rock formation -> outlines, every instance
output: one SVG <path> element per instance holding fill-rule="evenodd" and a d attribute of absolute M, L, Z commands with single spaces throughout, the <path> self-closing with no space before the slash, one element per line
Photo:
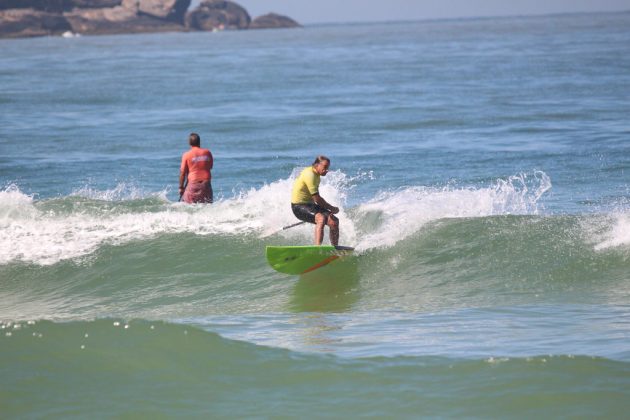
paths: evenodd
<path fill-rule="evenodd" d="M 31 9 L 51 13 L 62 13 L 66 8 L 70 7 L 69 1 L 65 0 L 0 0 L 0 10 L 23 9 Z"/>
<path fill-rule="evenodd" d="M 249 29 L 259 29 L 282 28 L 292 28 L 301 26 L 295 21 L 289 17 L 273 13 L 268 13 L 270 14 L 263 15 L 256 18 L 250 23 Z"/>
<path fill-rule="evenodd" d="M 241 29 L 285 28 L 301 26 L 288 17 L 271 13 L 260 17 L 253 21 L 247 11 L 236 3 L 225 0 L 205 0 L 194 10 L 187 13 L 192 0 L 0 0 L 0 37 L 21 37 L 55 35 L 60 35 L 67 31 L 82 34 L 103 34 L 194 30 L 207 31 Z"/>
<path fill-rule="evenodd" d="M 0 10 L 0 37 L 29 37 L 55 35 L 59 35 L 72 29 L 68 21 L 60 14 L 31 9 L 11 9 L 7 10 Z"/>
<path fill-rule="evenodd" d="M 73 7 L 71 8 L 102 8 L 120 6 L 123 0 L 67 0 L 72 3 Z"/>
<path fill-rule="evenodd" d="M 178 23 L 183 24 L 186 12 L 191 3 L 191 0 L 123 0 L 123 5 L 132 8 L 135 3 L 138 13 L 148 15 L 156 18 Z"/>
<path fill-rule="evenodd" d="M 186 25 L 189 29 L 207 31 L 229 29 L 247 29 L 251 21 L 251 17 L 245 9 L 239 5 L 230 1 L 218 0 L 205 0 L 193 11 L 188 13 L 186 17 Z"/>
<path fill-rule="evenodd" d="M 154 32 L 174 30 L 180 30 L 181 26 L 176 23 L 159 20 L 148 16 L 138 14 L 137 9 L 131 9 L 121 6 L 117 6 L 113 8 L 93 9 L 75 9 L 71 12 L 63 14 L 72 27 L 73 32 L 84 34 L 106 34 L 125 33 Z"/>
<path fill-rule="evenodd" d="M 74 32 L 88 34 L 134 33 L 138 32 L 183 31 L 183 22 L 186 10 L 190 4 L 190 0 L 122 0 L 121 4 L 115 7 L 99 8 L 76 8 L 69 12 L 64 13 Z"/>
<path fill-rule="evenodd" d="M 98 8 L 113 7 L 121 5 L 123 0 L 0 0 L 0 10 L 13 9 L 31 9 L 53 13 L 61 13 L 65 11 L 69 11 L 75 8 Z"/>

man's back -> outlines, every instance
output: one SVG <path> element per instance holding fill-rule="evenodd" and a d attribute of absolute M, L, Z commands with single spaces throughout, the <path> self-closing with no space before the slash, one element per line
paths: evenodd
<path fill-rule="evenodd" d="M 208 149 L 204 149 L 200 147 L 192 147 L 189 151 L 185 152 L 182 157 L 181 170 L 183 171 L 188 170 L 188 182 L 211 180 L 211 170 L 213 166 L 213 157 L 211 153 Z"/>

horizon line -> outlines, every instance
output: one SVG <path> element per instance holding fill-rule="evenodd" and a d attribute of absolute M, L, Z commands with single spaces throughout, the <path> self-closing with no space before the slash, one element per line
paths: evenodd
<path fill-rule="evenodd" d="M 630 13 L 630 9 L 619 9 L 621 10 L 597 11 L 556 12 L 550 13 L 513 14 L 497 15 L 462 16 L 460 17 L 440 17 L 428 18 L 406 19 L 367 20 L 345 21 L 328 21 L 324 22 L 298 23 L 304 27 L 309 26 L 342 25 L 343 24 L 376 24 L 399 23 L 425 22 L 448 21 L 475 20 L 503 19 L 520 18 L 553 17 L 579 15 L 594 15 L 617 14 L 621 13 L 626 14 Z"/>

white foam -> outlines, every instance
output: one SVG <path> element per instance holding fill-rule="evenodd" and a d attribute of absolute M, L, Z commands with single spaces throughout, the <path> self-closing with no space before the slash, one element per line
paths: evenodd
<path fill-rule="evenodd" d="M 162 191 L 158 193 L 147 193 L 141 188 L 133 184 L 121 182 L 115 188 L 107 190 L 101 190 L 95 189 L 89 186 L 85 186 L 75 190 L 69 195 L 72 196 L 104 201 L 118 201 L 133 200 L 145 198 L 148 196 L 157 196 L 167 201 L 166 197 L 167 191 Z"/>
<path fill-rule="evenodd" d="M 625 246 L 630 246 L 630 213 L 617 213 L 613 214 L 613 221 L 612 225 L 608 231 L 602 235 L 601 242 L 595 245 L 595 250 L 602 250 Z"/>
<path fill-rule="evenodd" d="M 484 188 L 457 188 L 449 186 L 444 188 L 412 187 L 397 191 L 382 193 L 368 203 L 359 206 L 356 219 L 376 216 L 380 222 L 375 231 L 363 233 L 357 246 L 358 250 L 391 246 L 416 232 L 428 222 L 445 218 L 461 218 L 516 214 L 536 214 L 541 210 L 538 202 L 541 196 L 551 188 L 551 181 L 545 173 L 538 171 L 532 176 L 525 174 L 510 177 L 505 180 L 499 179 L 491 186 Z"/>
<path fill-rule="evenodd" d="M 64 38 L 75 38 L 80 37 L 82 36 L 78 33 L 74 33 L 71 31 L 64 31 L 61 36 Z"/>
<path fill-rule="evenodd" d="M 158 234 L 187 232 L 199 235 L 246 235 L 261 236 L 297 221 L 289 208 L 292 178 L 241 193 L 233 198 L 219 201 L 210 206 L 204 205 L 189 205 L 164 201 L 163 205 L 153 206 L 151 211 L 134 210 L 132 206 L 114 206 L 116 211 L 112 211 L 112 203 L 141 199 L 151 196 L 165 197 L 166 192 L 148 193 L 127 184 L 119 184 L 114 189 L 102 191 L 86 187 L 73 191 L 71 197 L 80 197 L 97 201 L 96 205 L 85 206 L 85 210 L 55 211 L 45 202 L 37 202 L 13 185 L 0 192 L 0 265 L 15 261 L 22 261 L 45 265 L 90 254 L 104 244 L 121 244 L 134 240 L 149 238 Z M 340 173 L 333 173 L 327 177 L 333 182 L 322 182 L 322 194 L 331 202 L 343 206 L 346 194 L 336 186 L 347 182 L 347 177 Z M 312 233 L 311 229 L 298 228 L 292 231 L 281 232 L 285 236 L 304 236 L 303 240 L 311 242 Z M 109 202 L 110 205 L 99 206 L 98 201 Z M 350 223 L 345 231 L 352 232 Z M 346 217 L 343 211 L 339 217 Z"/>
<path fill-rule="evenodd" d="M 30 195 L 23 194 L 15 184 L 9 184 L 4 190 L 0 190 L 0 227 L 5 221 L 7 222 L 12 219 L 21 216 L 28 216 L 29 209 L 32 211 L 31 207 L 34 197 Z"/>
<path fill-rule="evenodd" d="M 262 238 L 273 232 L 289 240 L 310 243 L 314 237 L 312 224 L 281 231 L 282 227 L 297 222 L 290 208 L 290 194 L 295 172 L 291 177 L 241 193 L 232 198 L 221 200 L 209 206 L 167 202 L 166 192 L 146 193 L 132 186 L 122 184 L 111 190 L 102 191 L 86 188 L 75 191 L 71 194 L 97 201 L 96 205 L 72 207 L 72 210 L 56 211 L 45 202 L 38 202 L 11 185 L 0 193 L 0 264 L 22 261 L 46 265 L 91 254 L 104 244 L 118 244 L 149 238 L 159 234 L 188 232 L 199 235 L 249 235 Z M 382 223 L 370 231 L 360 233 L 359 249 L 392 245 L 415 232 L 429 221 L 447 217 L 474 217 L 501 214 L 517 214 L 536 213 L 538 209 L 537 200 L 550 186 L 549 178 L 541 172 L 534 177 L 537 183 L 534 189 L 528 187 L 531 183 L 523 176 L 498 181 L 492 186 L 480 189 L 447 187 L 442 189 L 415 187 L 397 191 L 380 193 L 372 200 L 351 211 L 346 210 L 347 195 L 359 179 L 369 179 L 369 173 L 351 177 L 335 170 L 322 179 L 320 191 L 329 202 L 340 207 L 341 233 L 340 244 L 357 245 L 357 228 L 369 212 L 379 212 Z M 163 204 L 153 204 L 149 211 L 123 205 L 125 201 L 148 197 L 164 197 Z M 98 201 L 110 202 L 105 206 L 99 206 Z"/>

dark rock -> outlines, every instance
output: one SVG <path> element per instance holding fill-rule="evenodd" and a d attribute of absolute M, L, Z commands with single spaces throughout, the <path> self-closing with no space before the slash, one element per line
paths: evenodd
<path fill-rule="evenodd" d="M 102 8 L 110 8 L 123 5 L 123 0 L 0 0 L 0 10 L 11 9 L 27 9 L 27 8 L 54 13 L 61 13 L 65 11 L 70 11 L 75 8 L 89 8 L 93 9 Z M 164 18 L 175 9 L 183 16 L 190 4 L 190 0 L 184 2 L 180 0 L 133 0 L 131 1 L 125 1 L 128 7 L 139 9 L 147 14 L 162 18 Z M 179 10 L 183 8 L 183 11 Z"/>
<path fill-rule="evenodd" d="M 136 2 L 139 13 L 170 21 L 183 23 L 186 12 L 191 3 L 191 0 L 135 0 Z"/>
<path fill-rule="evenodd" d="M 122 4 L 123 0 L 66 0 L 72 3 L 72 8 L 109 8 L 119 6 Z"/>
<path fill-rule="evenodd" d="M 123 28 L 127 28 L 138 17 L 136 10 L 121 6 L 117 6 L 112 8 L 84 9 L 75 9 L 71 12 L 65 13 L 64 15 L 71 25 L 73 32 L 77 33 L 86 34 L 118 33 L 123 31 Z"/>
<path fill-rule="evenodd" d="M 69 12 L 64 13 L 74 32 L 84 34 L 108 34 L 154 32 L 179 31 L 185 30 L 183 23 L 185 12 L 190 4 L 190 0 L 122 0 L 121 6 L 91 9 L 85 8 L 76 8 Z"/>
<path fill-rule="evenodd" d="M 271 13 L 258 17 L 253 23 L 247 11 L 241 6 L 231 1 L 223 0 L 205 0 L 193 11 L 186 13 L 192 0 L 0 0 L 0 37 L 14 37 L 56 35 L 68 31 L 83 34 L 104 34 L 150 32 L 181 31 L 188 29 L 207 31 L 229 29 L 238 29 L 287 28 L 300 26 L 297 22 L 287 17 Z"/>
<path fill-rule="evenodd" d="M 183 25 L 175 22 L 171 22 L 146 15 L 140 14 L 136 8 L 125 7 L 125 0 L 122 6 L 118 6 L 113 8 L 91 9 L 75 9 L 71 12 L 63 14 L 72 27 L 72 31 L 76 33 L 87 34 L 108 34 L 131 33 L 177 31 L 181 31 L 185 29 Z"/>
<path fill-rule="evenodd" d="M 270 14 L 263 15 L 256 18 L 252 21 L 249 27 L 251 29 L 259 29 L 282 28 L 288 28 L 301 27 L 301 25 L 289 17 L 273 13 L 268 13 Z"/>
<path fill-rule="evenodd" d="M 65 10 L 69 10 L 72 6 L 72 0 L 0 0 L 0 10 L 15 9 L 32 9 L 52 13 L 60 13 Z"/>
<path fill-rule="evenodd" d="M 0 11 L 0 37 L 6 37 L 10 38 L 17 37 L 29 37 L 53 35 L 59 35 L 71 29 L 69 22 L 61 15 L 30 9 L 12 9 Z"/>
<path fill-rule="evenodd" d="M 186 14 L 186 26 L 191 29 L 205 31 L 229 29 L 244 29 L 248 28 L 251 21 L 251 17 L 243 7 L 231 1 L 219 0 L 205 0 L 193 11 Z"/>

